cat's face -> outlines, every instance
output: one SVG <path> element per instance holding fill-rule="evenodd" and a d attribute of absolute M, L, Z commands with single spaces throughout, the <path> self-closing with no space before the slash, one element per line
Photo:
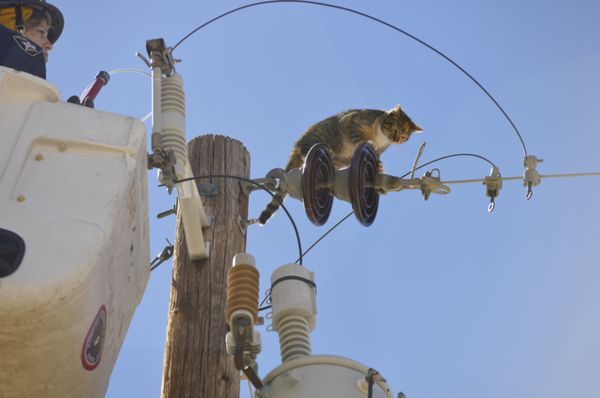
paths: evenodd
<path fill-rule="evenodd" d="M 405 114 L 398 104 L 397 106 L 387 112 L 387 114 L 382 124 L 382 128 L 385 134 L 394 142 L 400 143 L 405 142 L 410 138 L 411 134 L 419 132 L 423 130 L 411 120 L 409 116 Z"/>

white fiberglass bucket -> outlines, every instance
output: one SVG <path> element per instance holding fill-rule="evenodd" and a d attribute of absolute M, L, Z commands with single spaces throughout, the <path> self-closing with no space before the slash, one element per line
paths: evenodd
<path fill-rule="evenodd" d="M 0 397 L 103 397 L 114 365 L 135 309 L 141 298 L 149 277 L 149 256 L 145 130 L 141 121 L 59 101 L 58 91 L 45 80 L 0 66 Z"/>

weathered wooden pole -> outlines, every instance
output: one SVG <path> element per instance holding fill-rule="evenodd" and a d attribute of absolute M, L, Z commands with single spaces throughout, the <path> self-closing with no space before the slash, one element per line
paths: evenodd
<path fill-rule="evenodd" d="M 210 256 L 207 260 L 189 261 L 180 215 L 177 220 L 172 279 L 162 385 L 162 398 L 189 397 L 212 398 L 239 398 L 239 373 L 235 368 L 233 360 L 226 352 L 225 344 L 226 326 L 225 315 L 227 271 L 235 254 L 245 250 L 246 243 L 245 236 L 238 223 L 238 218 L 247 219 L 248 203 L 247 196 L 241 192 L 239 182 L 233 179 L 215 178 L 202 178 L 197 183 L 213 183 L 219 191 L 213 196 L 202 196 L 207 215 L 212 219 L 211 226 L 204 230 L 206 239 L 210 244 Z M 194 176 L 225 175 L 248 177 L 250 168 L 250 157 L 241 142 L 223 136 L 206 135 L 194 139 L 188 143 L 188 155 Z"/>

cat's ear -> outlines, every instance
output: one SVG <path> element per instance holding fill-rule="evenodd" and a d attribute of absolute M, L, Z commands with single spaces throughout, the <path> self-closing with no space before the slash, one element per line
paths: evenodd
<path fill-rule="evenodd" d="M 417 125 L 411 120 L 410 125 L 411 123 L 411 129 L 413 133 L 419 133 L 423 131 L 423 129 Z"/>
<path fill-rule="evenodd" d="M 390 114 L 395 113 L 402 112 L 401 106 L 399 104 L 394 107 L 394 108 L 391 109 L 386 113 Z"/>

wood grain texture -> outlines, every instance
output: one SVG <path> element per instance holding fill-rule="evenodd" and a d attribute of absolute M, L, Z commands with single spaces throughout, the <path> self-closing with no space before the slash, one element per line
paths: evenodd
<path fill-rule="evenodd" d="M 234 365 L 232 357 L 227 355 L 225 345 L 226 325 L 224 313 L 226 301 L 226 276 L 234 255 L 245 250 L 246 240 L 238 224 L 238 215 L 247 220 L 248 198 L 241 192 L 238 180 L 220 178 L 205 178 L 197 181 L 217 183 L 219 192 L 217 196 L 203 197 L 203 201 L 208 217 L 212 219 L 211 226 L 204 230 L 206 240 L 210 242 L 210 256 L 207 260 L 189 261 L 181 219 L 177 218 L 172 280 L 163 374 L 162 398 L 198 397 L 205 398 L 239 398 L 239 374 Z M 240 142 L 224 136 L 206 135 L 194 139 L 188 143 L 188 155 L 194 176 L 225 175 L 248 177 L 250 170 L 250 155 Z"/>

